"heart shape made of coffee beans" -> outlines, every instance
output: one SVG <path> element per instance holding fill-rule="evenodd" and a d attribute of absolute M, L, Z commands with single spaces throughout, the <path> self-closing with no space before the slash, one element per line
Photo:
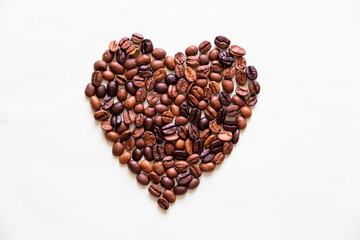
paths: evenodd
<path fill-rule="evenodd" d="M 196 188 L 200 183 L 199 179 L 203 172 L 209 172 L 224 161 L 226 155 L 232 153 L 233 145 L 238 142 L 240 131 L 246 127 L 248 118 L 252 115 L 251 107 L 257 103 L 257 95 L 260 91 L 260 85 L 256 80 L 258 75 L 255 67 L 246 65 L 245 55 L 246 51 L 238 45 L 232 45 L 229 39 L 223 36 L 217 36 L 214 41 L 216 47 L 211 50 L 212 43 L 204 40 L 198 47 L 193 45 L 186 48 L 185 53 L 179 52 L 173 56 L 166 56 L 166 51 L 160 48 L 153 48 L 152 40 L 146 39 L 140 34 L 134 33 L 131 38 L 125 37 L 118 41 L 111 41 L 101 60 L 95 62 L 91 82 L 86 86 L 85 95 L 90 97 L 90 104 L 95 111 L 94 118 L 101 122 L 101 127 L 105 132 L 105 138 L 113 143 L 112 153 L 119 158 L 120 164 L 126 164 L 133 173 L 137 175 L 137 181 L 144 186 L 150 184 L 148 189 L 150 194 L 158 198 L 158 205 L 164 209 L 169 209 L 169 203 L 174 203 L 177 195 L 185 194 L 187 190 Z M 233 78 L 238 85 L 235 89 Z"/>

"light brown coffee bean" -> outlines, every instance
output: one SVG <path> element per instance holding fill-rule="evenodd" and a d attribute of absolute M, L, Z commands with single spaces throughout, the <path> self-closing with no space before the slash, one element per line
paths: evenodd
<path fill-rule="evenodd" d="M 221 141 L 231 141 L 232 137 L 232 133 L 229 131 L 223 130 L 219 132 L 218 137 Z"/>

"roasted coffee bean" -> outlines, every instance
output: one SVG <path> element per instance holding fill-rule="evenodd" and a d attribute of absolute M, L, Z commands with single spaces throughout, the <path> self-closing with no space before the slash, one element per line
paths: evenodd
<path fill-rule="evenodd" d="M 249 107 L 245 106 L 240 109 L 241 114 L 244 118 L 248 118 L 251 117 L 252 113 L 252 111 Z"/>
<path fill-rule="evenodd" d="M 136 115 L 134 122 L 136 127 L 140 127 L 143 126 L 144 120 L 145 118 L 143 114 L 141 113 L 140 113 Z"/>
<path fill-rule="evenodd" d="M 240 133 L 239 129 L 237 130 L 233 133 L 232 141 L 231 139 L 232 143 L 236 144 L 237 143 L 239 139 L 239 135 Z"/>
<path fill-rule="evenodd" d="M 176 186 L 175 186 L 173 190 L 175 195 L 182 195 L 186 193 L 188 188 L 186 186 L 182 186 L 178 185 Z"/>
<path fill-rule="evenodd" d="M 100 105 L 102 109 L 107 110 L 111 108 L 114 102 L 113 98 L 109 97 L 107 97 L 102 100 Z"/>
<path fill-rule="evenodd" d="M 188 156 L 186 152 L 187 151 L 181 150 L 175 150 L 172 155 L 174 158 L 174 159 L 178 160 L 182 160 L 184 161 L 186 160 Z"/>
<path fill-rule="evenodd" d="M 120 136 L 119 135 L 116 131 L 110 131 L 106 133 L 105 134 L 105 138 L 110 141 L 113 142 L 114 142 L 118 141 Z"/>
<path fill-rule="evenodd" d="M 132 95 L 136 95 L 137 90 L 138 88 L 133 84 L 134 83 L 130 81 L 126 83 L 125 86 L 126 91 Z"/>
<path fill-rule="evenodd" d="M 142 77 L 138 76 L 134 76 L 133 79 L 133 84 L 138 88 L 141 88 L 145 86 L 145 79 Z M 140 89 L 136 90 L 138 91 Z"/>
<path fill-rule="evenodd" d="M 197 178 L 191 178 L 193 179 L 189 182 L 187 187 L 189 188 L 187 189 L 194 189 L 200 184 L 200 180 Z"/>
<path fill-rule="evenodd" d="M 197 127 L 193 124 L 190 124 L 188 128 L 189 134 L 189 136 L 191 140 L 195 140 L 199 138 L 199 131 Z"/>
<path fill-rule="evenodd" d="M 228 141 L 229 142 L 225 142 L 223 146 L 223 151 L 221 151 L 225 154 L 229 154 L 231 153 L 233 149 L 233 145 L 232 143 Z"/>
<path fill-rule="evenodd" d="M 206 163 L 200 163 L 199 165 L 200 169 L 204 172 L 210 172 L 214 170 L 215 168 L 215 164 L 213 162 L 210 162 Z"/>
<path fill-rule="evenodd" d="M 125 50 L 124 52 L 122 49 L 118 49 L 118 51 L 116 53 L 116 60 L 119 64 L 123 65 L 126 60 L 127 57 L 126 56 Z"/>
<path fill-rule="evenodd" d="M 160 48 L 155 48 L 154 50 L 153 48 L 152 55 L 152 56 L 156 59 L 160 60 L 164 58 L 165 58 L 166 54 L 166 51 Z"/>
<path fill-rule="evenodd" d="M 250 93 L 254 95 L 258 94 L 260 91 L 260 85 L 257 81 L 253 81 L 248 83 L 250 84 L 248 85 Z"/>
<path fill-rule="evenodd" d="M 168 89 L 167 94 L 170 98 L 175 99 L 177 97 L 178 93 L 176 86 L 177 85 L 172 85 L 168 86 Z"/>
<path fill-rule="evenodd" d="M 160 102 L 165 105 L 171 105 L 173 103 L 173 99 L 171 98 L 166 94 L 161 94 L 160 98 Z"/>
<path fill-rule="evenodd" d="M 215 135 L 211 135 L 207 137 L 204 142 L 204 146 L 206 149 L 210 148 L 212 143 L 217 139 L 217 136 Z"/>
<path fill-rule="evenodd" d="M 189 107 L 187 103 L 188 102 L 182 102 L 180 105 L 180 109 L 179 110 L 180 112 L 180 116 L 187 117 L 188 117 L 189 111 Z"/>
<path fill-rule="evenodd" d="M 214 133 L 219 133 L 221 130 L 221 125 L 216 122 L 216 120 L 211 120 L 209 123 L 209 129 Z"/>
<path fill-rule="evenodd" d="M 225 79 L 232 79 L 235 75 L 236 71 L 235 67 L 231 66 L 227 67 L 223 70 L 223 75 Z"/>
<path fill-rule="evenodd" d="M 186 58 L 186 62 L 187 66 L 194 68 L 196 68 L 199 64 L 199 58 L 195 56 L 189 56 Z"/>
<path fill-rule="evenodd" d="M 185 69 L 184 67 L 184 75 L 187 81 L 191 83 L 196 81 L 197 79 L 197 74 L 194 69 L 190 67 L 186 67 Z"/>
<path fill-rule="evenodd" d="M 153 76 L 153 71 L 151 67 L 147 65 L 143 65 L 139 67 L 138 72 L 139 76 L 144 78 L 148 78 Z"/>
<path fill-rule="evenodd" d="M 202 131 L 203 130 L 204 130 L 209 127 L 209 120 L 205 117 L 204 117 L 200 119 L 197 125 L 198 129 Z"/>
<path fill-rule="evenodd" d="M 112 150 L 113 155 L 118 156 L 119 156 L 123 153 L 125 148 L 123 143 L 119 142 L 115 142 L 113 145 Z"/>
<path fill-rule="evenodd" d="M 127 50 L 126 48 L 126 53 L 129 58 L 137 58 L 135 57 L 139 56 L 140 52 L 140 47 L 136 45 L 134 45 L 130 46 Z"/>
<path fill-rule="evenodd" d="M 162 197 L 158 199 L 157 202 L 160 207 L 165 210 L 167 210 L 169 207 L 169 202 L 164 198 Z"/>
<path fill-rule="evenodd" d="M 130 110 L 125 110 L 123 113 L 123 121 L 128 125 L 132 124 L 134 122 L 135 118 L 134 113 Z"/>
<path fill-rule="evenodd" d="M 129 139 L 132 134 L 132 131 L 128 130 L 124 130 L 120 135 L 120 140 L 121 142 L 123 141 L 127 141 L 125 140 Z"/>
<path fill-rule="evenodd" d="M 219 99 L 222 104 L 226 106 L 229 106 L 231 103 L 231 99 L 229 94 L 225 91 L 221 91 L 219 94 Z"/>
<path fill-rule="evenodd" d="M 225 121 L 226 115 L 226 110 L 224 109 L 220 109 L 216 118 L 216 122 L 219 124 L 223 123 Z"/>
<path fill-rule="evenodd" d="M 244 50 L 242 47 L 241 47 L 237 45 L 231 45 L 229 48 L 229 52 L 234 56 L 242 56 L 246 54 L 245 48 Z"/>
<path fill-rule="evenodd" d="M 113 104 L 110 109 L 110 111 L 111 113 L 117 115 L 115 114 L 120 114 L 124 109 L 124 105 L 120 102 L 116 102 L 118 103 Z"/>
<path fill-rule="evenodd" d="M 192 167 L 191 165 L 189 169 L 191 174 L 191 175 L 195 177 L 195 178 L 199 178 L 202 174 L 202 172 L 200 168 L 198 168 L 200 167 L 196 165 L 192 165 Z"/>
<path fill-rule="evenodd" d="M 237 87 L 235 91 L 237 95 L 244 97 L 248 96 L 250 92 L 247 87 L 242 86 L 238 86 L 240 87 Z"/>
<path fill-rule="evenodd" d="M 131 158 L 131 153 L 129 152 L 124 152 L 120 155 L 119 160 L 119 161 L 121 164 L 125 164 L 129 163 L 129 162 Z M 137 162 L 135 161 L 134 161 L 135 163 Z"/>
<path fill-rule="evenodd" d="M 249 106 L 253 106 L 257 103 L 257 99 L 256 95 L 250 95 L 247 99 L 246 104 Z"/>
<path fill-rule="evenodd" d="M 225 157 L 225 155 L 221 152 L 217 153 L 214 157 L 213 162 L 216 164 L 220 164 L 224 161 Z"/>
<path fill-rule="evenodd" d="M 228 48 L 231 42 L 229 39 L 223 36 L 218 36 L 216 37 L 214 42 L 217 47 L 225 49 Z"/>
<path fill-rule="evenodd" d="M 218 134 L 218 138 L 222 141 L 224 142 L 227 141 L 231 141 L 232 137 L 232 133 L 230 131 L 222 130 L 224 131 L 220 131 Z"/>
<path fill-rule="evenodd" d="M 144 132 L 144 128 L 137 127 L 135 128 L 134 128 L 133 132 L 133 136 L 134 138 L 138 138 L 142 136 Z"/>
<path fill-rule="evenodd" d="M 201 53 L 203 53 L 203 54 L 208 52 L 211 48 L 211 43 L 208 41 L 204 41 L 201 43 L 200 44 L 198 48 Z"/>
<path fill-rule="evenodd" d="M 210 149 L 207 149 L 201 153 L 200 157 L 202 162 L 206 163 L 212 161 L 214 157 L 214 155 L 215 154 L 211 153 Z"/>
<path fill-rule="evenodd" d="M 206 65 L 201 65 L 203 66 L 199 66 L 196 70 L 196 73 L 198 78 L 206 78 L 210 75 L 211 71 L 210 70 L 210 66 Z"/>
<path fill-rule="evenodd" d="M 186 59 L 185 55 L 181 52 L 177 52 L 179 53 L 176 53 L 174 59 L 176 64 L 180 65 L 184 63 Z"/>
<path fill-rule="evenodd" d="M 155 126 L 153 130 L 153 134 L 155 135 L 156 141 L 158 143 L 162 143 L 164 140 L 162 132 L 160 128 L 161 127 Z"/>
<path fill-rule="evenodd" d="M 142 41 L 141 46 L 141 52 L 145 54 L 151 53 L 153 50 L 153 45 L 151 40 L 150 39 L 146 39 Z"/>
<path fill-rule="evenodd" d="M 210 146 L 210 149 L 212 153 L 217 153 L 222 151 L 223 142 L 221 140 L 217 139 L 213 141 Z"/>
<path fill-rule="evenodd" d="M 92 74 L 91 81 L 92 85 L 96 87 L 100 86 L 101 83 L 103 78 L 102 75 L 103 74 L 99 71 L 94 71 Z"/>
<path fill-rule="evenodd" d="M 105 97 L 106 93 L 106 87 L 103 85 L 98 86 L 95 90 L 95 93 L 98 98 L 102 98 Z"/>
<path fill-rule="evenodd" d="M 250 80 L 256 80 L 258 76 L 258 74 L 256 68 L 253 66 L 247 66 L 245 70 L 247 78 Z"/>
<path fill-rule="evenodd" d="M 121 134 L 125 131 L 129 129 L 129 126 L 122 121 L 120 125 L 117 127 L 116 126 L 116 131 L 120 134 Z M 131 134 L 131 131 L 130 132 Z"/>
<path fill-rule="evenodd" d="M 185 142 L 185 149 L 186 153 L 190 155 L 191 154 L 193 154 L 193 142 L 189 139 L 188 138 Z"/>
<path fill-rule="evenodd" d="M 186 91 L 188 87 L 188 81 L 186 79 L 182 78 L 180 79 L 179 80 L 176 85 L 177 86 L 177 90 L 180 92 L 186 92 Z"/>
<path fill-rule="evenodd" d="M 172 187 L 176 184 L 175 183 L 173 179 L 166 176 L 165 176 L 161 178 L 160 183 L 164 188 L 169 189 L 174 188 Z"/>
<path fill-rule="evenodd" d="M 189 171 L 188 171 L 181 173 L 177 175 L 176 180 L 179 186 L 180 185 L 186 185 L 191 181 L 192 177 Z"/>
<path fill-rule="evenodd" d="M 197 155 L 196 153 L 194 154 L 190 154 L 192 155 L 188 156 L 187 160 L 186 160 L 188 164 L 193 165 L 199 162 L 200 161 L 200 157 L 198 153 Z"/>
<path fill-rule="evenodd" d="M 158 69 L 163 69 L 164 67 L 164 62 L 161 60 L 154 60 L 150 62 L 150 67 L 155 71 L 160 70 Z"/>
<path fill-rule="evenodd" d="M 137 65 L 137 63 L 135 59 L 127 59 L 124 63 L 124 67 L 127 71 L 128 70 L 135 68 Z"/>
<path fill-rule="evenodd" d="M 91 96 L 90 99 L 90 103 L 93 109 L 96 111 L 100 110 L 100 101 L 98 97 L 96 96 Z"/>
<path fill-rule="evenodd" d="M 212 49 L 209 53 L 209 59 L 212 61 L 217 60 L 220 53 L 220 50 L 216 48 Z"/>
<path fill-rule="evenodd" d="M 165 79 L 165 83 L 168 85 L 172 85 L 176 84 L 178 80 L 177 79 L 176 75 L 172 74 L 167 74 L 169 75 L 166 75 Z"/>
<path fill-rule="evenodd" d="M 150 91 L 153 90 L 156 83 L 154 79 L 152 78 L 148 78 L 145 82 L 145 89 L 146 91 Z"/>
<path fill-rule="evenodd" d="M 93 66 L 94 68 L 94 70 L 102 71 L 107 70 L 107 64 L 106 62 L 102 60 L 99 60 L 95 62 Z"/>
<path fill-rule="evenodd" d="M 246 74 L 245 71 L 241 70 L 239 70 L 236 72 L 235 79 L 237 83 L 237 84 L 242 85 L 246 84 L 247 80 Z"/>
<path fill-rule="evenodd" d="M 182 65 L 176 65 L 175 68 L 175 74 L 178 78 L 182 78 L 185 77 L 185 67 Z"/>
<path fill-rule="evenodd" d="M 243 57 L 238 57 L 234 59 L 236 60 L 235 61 L 234 64 L 236 69 L 239 70 L 244 70 L 246 66 L 246 59 Z"/>
<path fill-rule="evenodd" d="M 111 123 L 110 121 L 105 121 L 101 123 L 101 129 L 105 131 L 109 131 L 113 129 L 114 128 Z M 112 119 L 113 116 L 112 115 L 110 119 Z"/>
<path fill-rule="evenodd" d="M 160 197 L 162 193 L 162 189 L 159 185 L 153 184 L 151 184 L 148 189 L 149 193 L 155 197 Z"/>
<path fill-rule="evenodd" d="M 141 170 L 140 164 L 137 161 L 131 160 L 128 163 L 128 167 L 132 173 L 137 174 L 139 174 Z"/>
<path fill-rule="evenodd" d="M 166 189 L 165 189 L 163 193 L 163 197 L 170 203 L 174 203 L 176 201 L 176 197 L 174 193 L 173 192 L 173 191 Z"/>
<path fill-rule="evenodd" d="M 237 96 L 239 95 L 234 94 L 232 98 L 232 103 L 239 106 L 240 107 L 244 106 L 246 103 L 246 99 L 243 97 Z"/>
<path fill-rule="evenodd" d="M 178 171 L 179 173 L 183 173 L 186 172 L 189 168 L 189 166 L 187 162 L 182 160 L 180 161 L 175 162 L 175 165 L 174 166 L 177 172 Z M 176 152 L 172 153 L 175 154 L 175 153 Z M 182 150 L 181 152 L 183 152 Z M 179 152 L 180 154 L 180 151 Z"/>
<path fill-rule="evenodd" d="M 225 120 L 223 123 L 223 129 L 231 132 L 235 132 L 237 129 L 237 125 L 236 121 L 232 120 Z"/>
<path fill-rule="evenodd" d="M 145 173 L 149 173 L 152 172 L 153 168 L 152 164 L 147 160 L 142 160 L 140 164 L 141 168 Z M 142 151 L 139 149 L 135 149 L 134 152 L 138 150 L 139 150 Z M 136 154 L 140 154 L 140 152 L 138 151 L 139 153 Z M 141 153 L 142 155 L 142 152 Z M 133 154 L 134 156 L 134 153 Z"/>
<path fill-rule="evenodd" d="M 169 135 L 174 134 L 177 130 L 177 128 L 175 124 L 173 123 L 170 123 L 166 124 L 166 125 L 162 127 L 162 131 L 164 135 Z"/>
<path fill-rule="evenodd" d="M 207 129 L 203 130 L 200 134 L 200 138 L 202 142 L 203 141 L 204 142 L 206 138 L 210 136 L 211 132 L 209 129 Z"/>
<path fill-rule="evenodd" d="M 145 142 L 143 138 L 137 138 L 135 141 L 135 146 L 138 148 L 142 149 L 146 146 Z"/>
<path fill-rule="evenodd" d="M 223 65 L 228 66 L 232 65 L 235 59 L 231 56 L 229 52 L 221 52 L 219 55 L 219 60 Z"/>
<path fill-rule="evenodd" d="M 198 139 L 194 141 L 193 144 L 193 153 L 200 153 L 202 152 L 204 147 L 204 143 L 199 139 Z"/>
<path fill-rule="evenodd" d="M 200 65 L 206 65 L 208 64 L 210 59 L 209 58 L 206 54 L 200 54 L 198 58 L 198 61 Z"/>
<path fill-rule="evenodd" d="M 175 147 L 173 143 L 169 142 L 166 142 L 164 145 L 164 151 L 167 156 L 171 156 L 174 151 L 175 151 Z"/>
<path fill-rule="evenodd" d="M 175 169 L 175 168 L 172 167 L 166 170 L 166 175 L 171 178 L 173 178 L 177 177 L 178 173 Z"/>
<path fill-rule="evenodd" d="M 227 115 L 231 117 L 235 117 L 239 115 L 240 113 L 240 107 L 236 105 L 231 105 L 227 107 L 226 110 Z"/>
<path fill-rule="evenodd" d="M 197 108 L 193 108 L 190 112 L 189 117 L 189 121 L 194 124 L 197 124 L 200 119 L 201 115 L 201 111 Z"/>
<path fill-rule="evenodd" d="M 152 152 L 152 148 L 147 146 L 145 146 L 143 152 L 144 156 L 146 160 L 150 161 L 154 160 L 154 158 Z"/>
<path fill-rule="evenodd" d="M 114 57 L 114 53 L 109 50 L 107 50 L 103 53 L 102 57 L 102 60 L 108 63 L 112 61 Z"/>
<path fill-rule="evenodd" d="M 95 86 L 91 83 L 90 83 L 86 86 L 85 90 L 85 94 L 87 97 L 91 97 L 91 96 L 95 95 Z"/>
<path fill-rule="evenodd" d="M 110 119 L 110 122 L 111 126 L 116 127 L 120 125 L 122 121 L 122 119 L 120 115 L 112 115 Z"/>
<path fill-rule="evenodd" d="M 166 56 L 164 60 L 164 63 L 167 68 L 172 71 L 174 70 L 176 65 L 173 57 L 169 56 Z"/>
<path fill-rule="evenodd" d="M 162 160 L 165 156 L 164 148 L 160 145 L 156 144 L 155 146 L 154 144 L 153 151 L 153 155 L 155 160 L 158 161 Z"/>
<path fill-rule="evenodd" d="M 175 164 L 175 161 L 172 156 L 166 156 L 162 161 L 163 165 L 165 168 L 166 169 L 172 168 Z"/>
<path fill-rule="evenodd" d="M 141 34 L 137 33 L 133 33 L 131 39 L 135 44 L 140 44 L 144 39 L 144 38 Z"/>
<path fill-rule="evenodd" d="M 223 79 L 222 86 L 223 90 L 229 93 L 232 93 L 234 89 L 234 84 L 232 80 L 226 79 L 224 81 Z"/>
<path fill-rule="evenodd" d="M 160 183 L 160 177 L 154 172 L 150 172 L 148 175 L 149 178 L 152 183 L 156 184 Z"/>
<path fill-rule="evenodd" d="M 217 96 L 213 96 L 212 98 L 211 96 L 210 103 L 211 107 L 217 111 L 219 111 L 222 107 L 222 105 L 218 97 Z"/>
<path fill-rule="evenodd" d="M 145 185 L 146 187 L 147 183 L 148 185 L 150 181 L 149 177 L 145 174 L 141 173 L 139 175 L 138 173 L 136 180 L 137 178 L 137 180 L 141 185 Z"/>
<path fill-rule="evenodd" d="M 133 149 L 135 146 L 135 139 L 131 136 L 130 138 L 126 140 L 125 145 L 125 149 L 128 151 L 134 150 Z"/>
<path fill-rule="evenodd" d="M 188 137 L 188 131 L 185 126 L 180 126 L 178 129 L 178 133 L 179 137 L 186 140 Z"/>
<path fill-rule="evenodd" d="M 156 83 L 154 87 L 155 92 L 160 93 L 166 93 L 168 89 L 168 87 L 165 83 L 159 82 L 160 83 Z"/>

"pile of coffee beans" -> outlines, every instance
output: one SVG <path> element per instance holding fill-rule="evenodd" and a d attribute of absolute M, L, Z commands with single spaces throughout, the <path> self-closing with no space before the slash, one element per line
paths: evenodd
<path fill-rule="evenodd" d="M 130 38 L 125 37 L 118 41 L 111 41 L 107 50 L 103 53 L 102 58 L 94 63 L 94 71 L 91 76 L 91 82 L 86 86 L 85 93 L 90 99 L 90 103 L 95 112 L 93 117 L 101 123 L 101 127 L 105 132 L 105 138 L 113 143 L 112 153 L 135 174 L 138 182 L 143 185 L 149 185 L 148 192 L 158 198 L 158 205 L 164 209 L 169 209 L 169 203 L 175 203 L 177 195 L 185 194 L 190 189 L 194 189 L 199 185 L 202 172 L 210 172 L 223 162 L 226 155 L 232 153 L 233 145 L 238 142 L 240 131 L 246 127 L 248 118 L 252 115 L 252 108 L 257 102 L 257 95 L 260 91 L 260 84 L 256 81 L 258 74 L 255 66 L 248 66 L 244 57 L 246 52 L 242 47 L 232 44 L 228 37 L 218 36 L 214 39 L 215 48 L 210 41 L 204 41 L 197 46 L 193 45 L 186 48 L 185 53 L 179 52 L 173 56 L 167 56 L 166 51 L 160 48 L 154 48 L 152 41 L 144 38 L 141 34 L 135 33 Z"/>

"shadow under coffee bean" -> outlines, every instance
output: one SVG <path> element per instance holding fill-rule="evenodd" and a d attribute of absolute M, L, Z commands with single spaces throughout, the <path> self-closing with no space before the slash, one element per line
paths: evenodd
<path fill-rule="evenodd" d="M 167 210 L 170 203 L 174 203 L 177 195 L 185 195 L 188 189 L 195 189 L 199 184 L 203 172 L 211 172 L 224 161 L 226 155 L 231 154 L 233 147 L 239 140 L 240 130 L 247 127 L 247 120 L 252 114 L 251 107 L 257 103 L 256 95 L 260 93 L 260 84 L 257 80 L 258 72 L 254 66 L 248 66 L 244 56 L 246 52 L 244 48 L 233 44 L 226 36 L 217 36 L 214 41 L 214 47 L 210 41 L 204 41 L 197 46 L 193 45 L 186 48 L 184 52 L 178 52 L 173 56 L 167 56 L 166 50 L 155 48 L 151 40 L 144 38 L 140 33 L 135 33 L 130 37 L 124 37 L 117 41 L 111 41 L 103 54 L 102 59 L 95 62 L 90 81 L 85 88 L 85 95 L 90 98 L 90 103 L 94 111 L 95 120 L 100 121 L 107 140 L 113 143 L 112 153 L 119 158 L 119 162 L 127 165 L 130 171 L 135 174 L 139 184 L 145 186 L 150 185 L 148 190 L 151 195 L 158 198 L 157 202 L 160 208 Z"/>

